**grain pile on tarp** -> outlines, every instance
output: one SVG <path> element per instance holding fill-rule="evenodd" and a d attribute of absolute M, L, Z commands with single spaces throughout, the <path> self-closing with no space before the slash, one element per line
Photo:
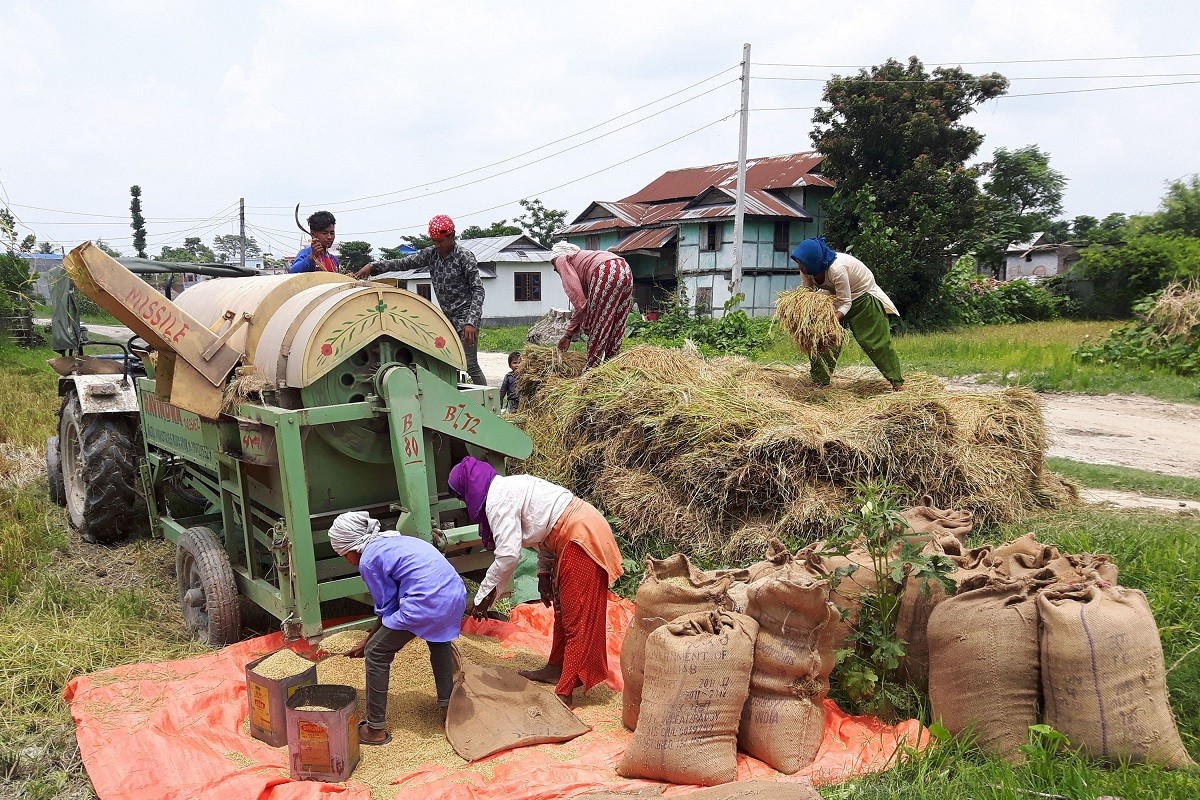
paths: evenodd
<path fill-rule="evenodd" d="M 936 505 L 970 511 L 980 520 L 1011 521 L 1034 509 L 1057 506 L 1072 497 L 1074 490 L 1044 468 L 1045 429 L 1037 396 L 1022 388 L 979 394 L 949 392 L 933 377 L 912 373 L 902 393 L 860 370 L 839 370 L 832 387 L 817 387 L 795 366 L 759 365 L 737 357 L 706 359 L 694 351 L 638 346 L 577 378 L 546 349 L 527 348 L 520 368 L 525 387 L 521 419 L 535 446 L 525 469 L 584 496 L 620 519 L 623 532 L 630 537 L 663 537 L 679 551 L 743 563 L 759 556 L 772 536 L 791 542 L 815 540 L 840 528 L 854 482 L 884 477 L 916 498 L 928 494 Z"/>
<path fill-rule="evenodd" d="M 803 354 L 810 356 L 818 352 L 838 352 L 844 343 L 845 329 L 836 315 L 833 296 L 827 293 L 800 288 L 779 293 L 777 300 L 775 315 L 782 327 Z"/>
<path fill-rule="evenodd" d="M 958 593 L 937 603 L 928 617 L 929 694 L 935 718 L 954 734 L 972 732 L 983 751 L 1020 761 L 1029 726 L 1042 720 L 1067 736 L 1073 745 L 1098 758 L 1182 767 L 1193 765 L 1178 735 L 1168 698 L 1162 647 L 1155 621 L 1142 593 L 1117 586 L 1117 569 L 1107 555 L 1063 555 L 1053 546 L 1041 544 L 1031 534 L 999 546 L 976 548 L 954 559 L 966 573 Z"/>

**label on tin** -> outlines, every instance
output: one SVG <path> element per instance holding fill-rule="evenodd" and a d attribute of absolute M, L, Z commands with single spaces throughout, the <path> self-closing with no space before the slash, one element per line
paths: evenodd
<path fill-rule="evenodd" d="M 298 732 L 301 768 L 305 771 L 320 772 L 328 773 L 332 771 L 332 761 L 329 744 L 329 733 L 326 726 L 310 721 L 301 721 L 298 726 Z"/>
<path fill-rule="evenodd" d="M 270 693 L 268 687 L 258 683 L 250 682 L 250 714 L 252 726 L 269 731 L 271 727 Z"/>

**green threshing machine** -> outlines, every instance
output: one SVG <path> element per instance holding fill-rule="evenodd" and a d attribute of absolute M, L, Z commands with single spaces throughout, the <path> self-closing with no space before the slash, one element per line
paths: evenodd
<path fill-rule="evenodd" d="M 488 460 L 503 473 L 505 457 L 526 458 L 532 450 L 528 436 L 501 418 L 495 389 L 459 384 L 466 357 L 454 327 L 431 302 L 401 289 L 330 273 L 214 278 L 197 283 L 172 301 L 88 242 L 69 253 L 63 264 L 75 287 L 130 327 L 136 335 L 117 362 L 80 356 L 59 367 L 63 400 L 59 437 L 47 446 L 52 492 L 67 508 L 76 527 L 95 541 L 117 541 L 131 528 L 135 478 L 140 480 L 153 532 L 175 543 L 179 594 L 184 620 L 194 637 L 220 646 L 240 636 L 240 595 L 274 616 L 288 636 L 316 637 L 332 629 L 323 621 L 339 611 L 329 603 L 349 597 L 370 604 L 362 578 L 328 544 L 328 528 L 342 511 L 366 510 L 392 528 L 434 542 L 462 575 L 480 574 L 491 562 L 474 525 L 466 524 L 464 505 L 445 489 L 449 469 L 466 454 Z M 143 363 L 145 376 L 135 375 L 136 360 Z"/>

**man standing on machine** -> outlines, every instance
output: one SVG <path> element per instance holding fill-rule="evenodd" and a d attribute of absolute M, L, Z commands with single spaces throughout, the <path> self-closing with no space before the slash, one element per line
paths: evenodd
<path fill-rule="evenodd" d="M 312 238 L 310 247 L 304 249 L 299 252 L 289 269 L 289 273 L 299 273 L 319 271 L 340 272 L 340 261 L 331 252 L 335 236 L 335 216 L 327 211 L 318 211 L 308 217 L 307 221 Z"/>

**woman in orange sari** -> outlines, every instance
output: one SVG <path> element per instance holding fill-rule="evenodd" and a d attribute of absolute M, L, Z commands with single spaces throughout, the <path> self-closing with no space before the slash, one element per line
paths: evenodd
<path fill-rule="evenodd" d="M 555 609 L 552 648 L 546 667 L 522 673 L 526 678 L 555 685 L 558 696 L 569 704 L 574 689 L 582 685 L 585 692 L 608 678 L 607 645 L 607 592 L 623 572 L 621 554 L 607 520 L 594 507 L 562 487 L 530 475 L 502 477 L 487 463 L 468 456 L 450 471 L 449 487 L 465 504 L 470 521 L 479 525 L 484 546 L 496 555 L 474 599 L 474 614 L 481 618 L 510 584 L 523 546 L 538 550 L 539 593 L 543 603 Z"/>

